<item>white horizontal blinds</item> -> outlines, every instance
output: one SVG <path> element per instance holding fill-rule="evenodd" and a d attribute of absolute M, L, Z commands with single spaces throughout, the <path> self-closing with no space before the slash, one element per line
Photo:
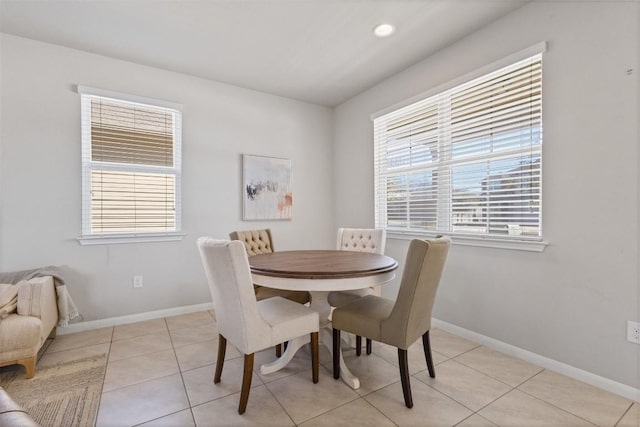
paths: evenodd
<path fill-rule="evenodd" d="M 376 225 L 393 230 L 428 231 L 475 235 L 504 236 L 539 239 L 541 235 L 541 156 L 542 134 L 541 107 L 541 55 L 537 55 L 375 119 Z"/>
<path fill-rule="evenodd" d="M 179 225 L 179 187 L 180 181 L 179 158 L 180 112 L 170 109 L 90 95 L 83 95 L 83 166 L 85 199 L 83 217 L 83 234 L 87 235 L 155 233 L 177 232 Z"/>
<path fill-rule="evenodd" d="M 99 170 L 93 169 L 91 175 L 91 229 L 93 233 L 137 232 L 146 231 L 153 232 L 170 231 L 176 231 L 175 200 L 175 176 L 171 174 L 148 173 L 117 171 Z"/>
<path fill-rule="evenodd" d="M 173 113 L 165 110 L 159 111 L 133 104 L 120 104 L 108 101 L 103 98 L 96 98 L 91 100 L 91 145 L 92 161 L 168 166 L 173 167 Z"/>

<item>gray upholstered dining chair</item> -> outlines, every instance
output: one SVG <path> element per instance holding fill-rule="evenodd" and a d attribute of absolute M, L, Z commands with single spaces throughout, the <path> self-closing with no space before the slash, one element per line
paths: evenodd
<path fill-rule="evenodd" d="M 386 239 L 386 229 L 380 229 L 344 228 L 339 228 L 337 236 L 337 250 L 364 252 L 380 254 L 384 254 Z M 333 307 L 341 307 L 362 297 L 368 295 L 373 295 L 380 296 L 380 287 L 357 290 L 330 292 L 328 298 L 329 304 Z M 361 336 L 356 335 L 356 355 L 360 357 L 361 351 Z M 372 342 L 368 337 L 366 340 L 366 353 L 371 355 L 372 347 Z"/>
<path fill-rule="evenodd" d="M 450 246 L 450 238 L 442 237 L 432 240 L 412 240 L 408 250 L 403 274 L 398 295 L 395 301 L 375 296 L 369 295 L 334 310 L 332 319 L 333 333 L 333 366 L 334 378 L 338 379 L 340 375 L 339 357 L 340 351 L 340 331 L 345 331 L 393 346 L 397 347 L 400 372 L 405 404 L 410 409 L 413 405 L 409 376 L 407 350 L 421 335 L 429 376 L 436 377 L 431 352 L 429 334 L 431 326 L 431 315 L 436 293 L 444 267 Z"/>
<path fill-rule="evenodd" d="M 271 253 L 275 251 L 272 236 L 270 229 L 264 229 L 260 230 L 256 230 L 234 231 L 229 234 L 231 240 L 240 240 L 244 245 L 248 255 L 251 256 L 260 254 Z M 304 291 L 283 290 L 259 286 L 254 284 L 254 290 L 258 301 L 277 296 L 302 304 L 305 304 L 310 301 L 310 296 L 308 292 Z M 276 347 L 276 356 L 280 357 L 282 353 L 282 346 L 279 342 Z"/>
<path fill-rule="evenodd" d="M 318 383 L 318 344 L 319 316 L 317 312 L 300 304 L 278 297 L 257 301 L 253 289 L 247 254 L 242 243 L 235 241 L 218 240 L 207 237 L 200 237 L 197 242 L 214 303 L 219 334 L 219 341 L 214 383 L 220 383 L 227 342 L 233 344 L 244 356 L 244 371 L 238 413 L 245 413 L 250 389 L 253 371 L 254 353 L 281 343 L 307 334 L 311 334 L 312 354 L 312 381 Z"/>

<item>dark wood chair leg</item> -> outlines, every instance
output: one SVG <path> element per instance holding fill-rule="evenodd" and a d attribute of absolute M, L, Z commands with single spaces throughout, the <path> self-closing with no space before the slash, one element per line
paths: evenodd
<path fill-rule="evenodd" d="M 283 344 L 283 350 L 286 351 L 288 346 L 288 341 L 285 341 Z"/>
<path fill-rule="evenodd" d="M 275 348 L 276 356 L 278 358 L 282 356 L 282 346 L 281 344 L 277 344 Z"/>
<path fill-rule="evenodd" d="M 409 372 L 408 365 L 408 351 L 398 348 L 398 356 L 400 371 L 401 380 L 404 398 L 406 407 L 411 408 L 413 407 L 412 395 L 411 393 Z"/>
<path fill-rule="evenodd" d="M 243 414 L 245 412 L 248 400 L 251 384 L 253 372 L 254 358 L 254 353 L 244 356 L 244 368 L 242 386 L 239 406 L 238 411 L 239 414 Z"/>
<path fill-rule="evenodd" d="M 362 337 L 360 335 L 356 335 L 356 355 L 359 356 L 361 355 Z"/>
<path fill-rule="evenodd" d="M 366 340 L 366 354 L 369 355 L 372 353 L 372 340 L 368 338 Z"/>
<path fill-rule="evenodd" d="M 430 343 L 429 332 L 428 330 L 422 337 L 424 353 L 425 354 L 426 362 L 429 374 L 431 378 L 435 378 L 435 371 L 432 356 Z"/>
<path fill-rule="evenodd" d="M 334 328 L 333 331 L 333 373 L 334 379 L 340 379 L 340 367 L 339 363 L 340 359 L 340 330 Z"/>
<path fill-rule="evenodd" d="M 216 368 L 214 378 L 214 383 L 216 384 L 220 382 L 224 361 L 226 350 L 226 346 L 227 342 L 226 338 L 219 334 L 219 339 L 217 357 Z"/>
<path fill-rule="evenodd" d="M 312 371 L 312 375 L 313 383 L 318 383 L 319 379 L 319 349 L 318 336 L 318 332 L 312 332 L 311 335 Z"/>

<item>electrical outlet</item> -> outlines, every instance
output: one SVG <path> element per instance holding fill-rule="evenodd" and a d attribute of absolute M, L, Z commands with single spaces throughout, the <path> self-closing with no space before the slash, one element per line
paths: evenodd
<path fill-rule="evenodd" d="M 143 276 L 141 275 L 135 275 L 137 276 L 133 276 L 133 288 L 142 288 L 143 286 Z"/>
<path fill-rule="evenodd" d="M 640 344 L 640 323 L 636 322 L 628 321 L 627 324 L 627 339 L 628 341 L 633 343 Z"/>

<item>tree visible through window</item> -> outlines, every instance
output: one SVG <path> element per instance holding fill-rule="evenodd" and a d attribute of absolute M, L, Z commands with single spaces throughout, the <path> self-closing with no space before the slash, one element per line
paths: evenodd
<path fill-rule="evenodd" d="M 376 216 L 376 225 L 392 231 L 407 232 L 427 232 L 540 240 L 541 236 L 541 170 L 542 124 L 541 110 L 542 88 L 541 82 L 542 57 L 537 55 L 374 119 Z"/>

